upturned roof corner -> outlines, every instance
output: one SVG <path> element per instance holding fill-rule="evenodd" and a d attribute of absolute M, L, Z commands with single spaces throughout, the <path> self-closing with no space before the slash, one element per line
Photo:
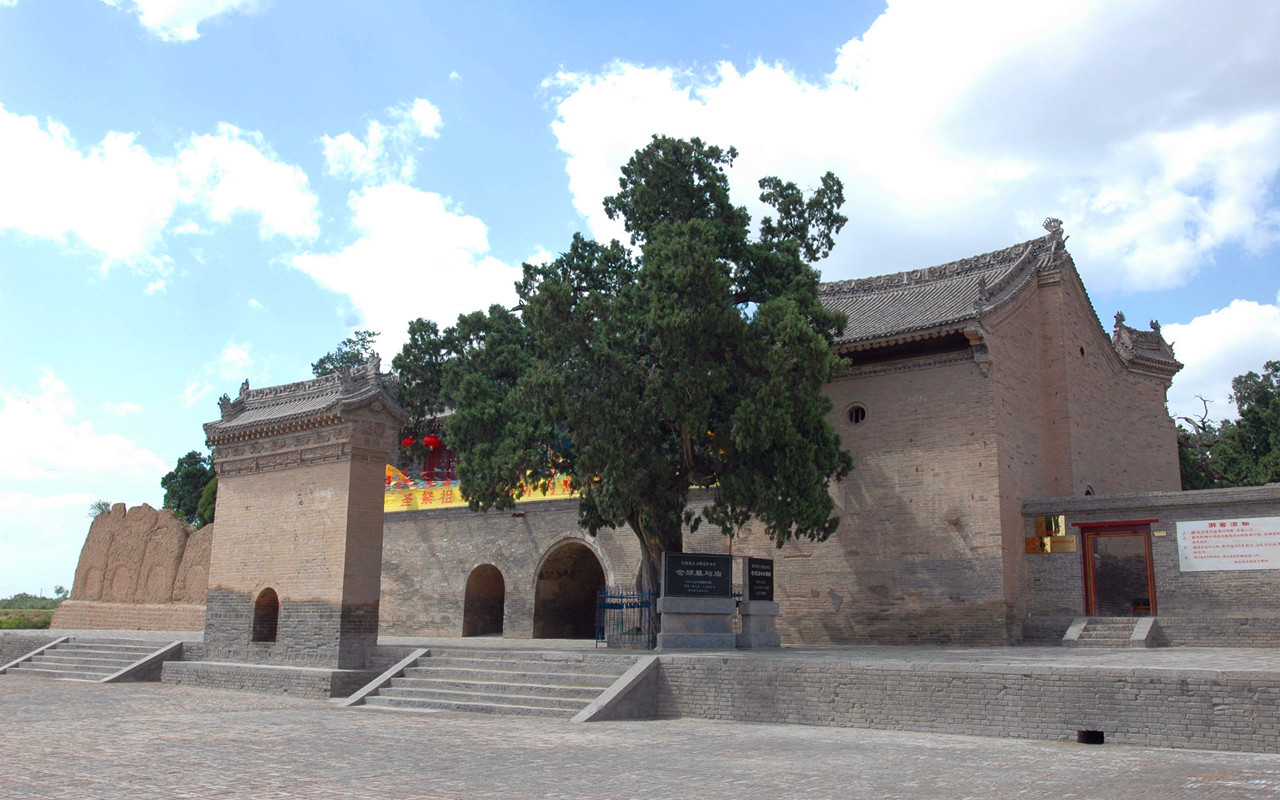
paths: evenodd
<path fill-rule="evenodd" d="M 1133 370 L 1169 379 L 1183 368 L 1183 364 L 1176 360 L 1172 346 L 1163 336 L 1159 322 L 1155 320 L 1150 321 L 1150 330 L 1139 330 L 1125 324 L 1125 315 L 1118 311 L 1115 316 L 1115 323 L 1111 339 L 1113 347 L 1126 366 Z"/>

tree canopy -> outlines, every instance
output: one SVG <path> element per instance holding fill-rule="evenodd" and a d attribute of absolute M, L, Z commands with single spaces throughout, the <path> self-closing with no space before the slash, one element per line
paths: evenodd
<path fill-rule="evenodd" d="M 737 156 L 736 150 L 656 136 L 623 167 L 618 192 L 603 203 L 610 218 L 621 219 L 637 252 L 616 241 L 604 245 L 575 234 L 567 251 L 549 264 L 524 264 L 515 311 L 496 306 L 464 317 L 442 337 L 449 357 L 442 370 L 444 394 L 453 408 L 444 439 L 459 455 L 460 490 L 474 509 L 510 508 L 520 493 L 540 490 L 558 474 L 580 493 L 580 523 L 590 532 L 627 525 L 642 542 L 641 587 L 656 588 L 663 551 L 683 549 L 682 526 L 709 522 L 731 536 L 754 518 L 779 546 L 791 538 L 826 539 L 838 525 L 827 483 L 847 475 L 852 463 L 825 417 L 831 406 L 822 391 L 839 364 L 830 347 L 845 320 L 819 303 L 818 274 L 808 262 L 827 256 L 843 223 L 841 182 L 829 172 L 807 198 L 797 186 L 770 177 L 760 181 L 761 199 L 773 209 L 753 239 L 749 212 L 730 201 L 726 171 Z M 707 487 L 711 498 L 700 514 L 688 509 L 691 487 Z"/>
<path fill-rule="evenodd" d="M 1267 361 L 1261 374 L 1251 371 L 1233 379 L 1231 400 L 1236 406 L 1239 418 L 1214 423 L 1205 415 L 1199 419 L 1183 418 L 1179 427 L 1179 453 L 1183 489 L 1197 489 L 1257 485 L 1280 481 L 1280 361 Z"/>
<path fill-rule="evenodd" d="M 201 500 L 208 485 L 216 479 L 210 458 L 196 451 L 191 451 L 178 459 L 175 469 L 166 474 L 161 480 L 161 485 L 165 490 L 163 508 L 172 510 L 176 516 L 190 524 L 198 527 L 208 520 L 202 520 L 200 513 Z"/>
<path fill-rule="evenodd" d="M 362 365 L 375 356 L 374 345 L 380 333 L 364 330 L 354 332 L 352 336 L 345 339 L 332 351 L 322 356 L 311 365 L 314 377 L 320 377 L 337 372 L 343 369 L 351 369 Z"/>

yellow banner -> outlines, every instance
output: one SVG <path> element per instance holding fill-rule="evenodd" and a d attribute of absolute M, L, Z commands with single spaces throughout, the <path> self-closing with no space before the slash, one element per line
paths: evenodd
<path fill-rule="evenodd" d="M 417 481 L 409 480 L 393 467 L 388 467 L 388 481 L 384 495 L 384 512 L 391 512 L 458 507 L 467 507 L 467 502 L 460 494 L 457 481 Z M 536 488 L 526 486 L 517 503 L 574 498 L 578 494 L 571 490 L 569 477 L 556 476 L 545 494 Z"/>

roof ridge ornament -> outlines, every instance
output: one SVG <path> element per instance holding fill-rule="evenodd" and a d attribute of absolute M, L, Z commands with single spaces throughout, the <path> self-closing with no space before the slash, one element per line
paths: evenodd
<path fill-rule="evenodd" d="M 1042 223 L 1045 230 L 1052 234 L 1060 234 L 1062 230 L 1063 224 L 1062 220 L 1054 217 L 1046 217 Z"/>

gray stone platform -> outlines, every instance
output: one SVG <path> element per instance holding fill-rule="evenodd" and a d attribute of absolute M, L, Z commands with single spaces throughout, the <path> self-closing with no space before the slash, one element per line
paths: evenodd
<path fill-rule="evenodd" d="M 333 703 L 282 696 L 151 684 L 110 686 L 7 676 L 0 678 L 0 735 L 7 741 L 40 744 L 12 751 L 0 774 L 0 797 L 22 800 L 34 798 L 234 798 L 399 800 L 410 798 L 440 800 L 556 798 L 621 798 L 721 800 L 1011 798 L 1026 800 L 1161 798 L 1274 798 L 1280 791 L 1280 756 L 1066 743 L 799 726 L 711 722 L 700 720 L 572 724 L 565 720 L 516 718 L 442 712 L 389 717 L 386 713 L 337 708 Z"/>

